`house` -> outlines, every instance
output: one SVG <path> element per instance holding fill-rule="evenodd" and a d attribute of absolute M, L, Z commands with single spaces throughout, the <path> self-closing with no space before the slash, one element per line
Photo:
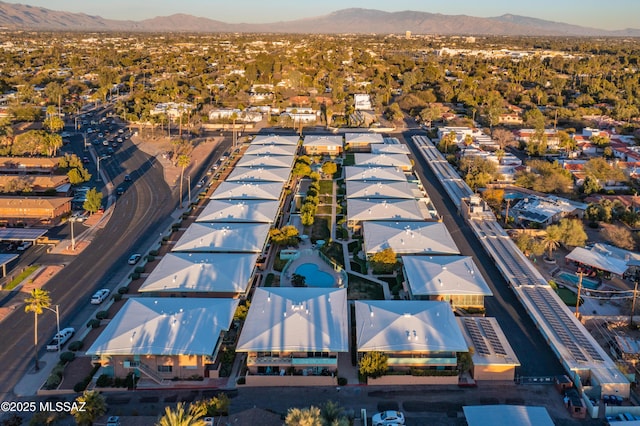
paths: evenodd
<path fill-rule="evenodd" d="M 247 353 L 247 367 L 246 386 L 307 386 L 335 385 L 338 362 L 338 354 L 349 352 L 347 297 L 347 289 L 275 287 L 271 288 L 256 288 L 235 352 Z"/>
<path fill-rule="evenodd" d="M 104 374 L 113 377 L 125 377 L 130 373 L 162 383 L 175 377 L 186 379 L 196 376 L 209 377 L 225 333 L 229 331 L 239 301 L 234 299 L 191 298 L 129 298 L 87 351 L 86 354 L 93 356 L 92 362 L 102 366 Z"/>
<path fill-rule="evenodd" d="M 284 184 L 281 182 L 260 181 L 252 182 L 231 182 L 223 181 L 216 189 L 211 196 L 211 200 L 222 199 L 253 200 L 279 200 Z"/>
<path fill-rule="evenodd" d="M 229 182 L 279 182 L 284 183 L 288 182 L 291 173 L 291 169 L 287 167 L 276 167 L 264 168 L 260 167 L 256 168 L 252 167 L 235 167 L 231 173 L 227 176 L 226 181 Z"/>
<path fill-rule="evenodd" d="M 57 224 L 62 217 L 71 212 L 71 204 L 72 198 L 66 197 L 42 197 L 0 196 L 0 225 L 14 225 L 18 224 L 31 225 L 46 225 Z"/>
<path fill-rule="evenodd" d="M 197 222 L 190 225 L 176 243 L 171 251 L 175 252 L 226 253 L 259 253 L 263 251 L 269 232 L 270 225 L 267 223 L 223 223 L 215 222 L 211 223 Z"/>
<path fill-rule="evenodd" d="M 363 250 L 368 257 L 389 247 L 398 255 L 418 255 L 422 254 L 435 255 L 456 255 L 460 252 L 443 222 L 405 221 L 400 222 L 388 221 L 367 221 L 362 224 L 364 240 Z"/>
<path fill-rule="evenodd" d="M 413 166 L 412 162 L 406 154 L 380 154 L 356 153 L 354 155 L 356 164 L 363 166 L 374 167 L 394 167 L 406 172 L 412 170 Z"/>
<path fill-rule="evenodd" d="M 237 222 L 246 222 L 273 223 L 278 215 L 279 207 L 279 203 L 277 200 L 241 199 L 211 199 L 206 205 L 196 219 L 196 222 L 224 222 L 228 223 Z"/>
<path fill-rule="evenodd" d="M 200 296 L 236 298 L 246 296 L 256 267 L 256 262 L 259 255 L 255 253 L 214 253 L 191 253 L 171 252 L 163 256 L 141 286 L 139 292 L 152 296 L 168 296 L 172 297 L 188 295 L 196 297 Z"/>
<path fill-rule="evenodd" d="M 469 347 L 473 349 L 471 374 L 475 381 L 513 381 L 515 377 L 515 369 L 520 366 L 520 362 L 495 318 L 466 316 L 456 318 L 459 324 Z"/>
<path fill-rule="evenodd" d="M 342 136 L 334 135 L 306 135 L 302 144 L 302 148 L 305 154 L 311 155 L 322 154 L 334 156 L 341 154 L 344 146 Z"/>
<path fill-rule="evenodd" d="M 371 153 L 376 154 L 404 154 L 409 155 L 410 151 L 406 145 L 398 143 L 386 143 L 386 137 L 385 139 L 385 143 L 380 144 L 376 143 L 370 145 Z"/>
<path fill-rule="evenodd" d="M 523 120 L 521 115 L 517 113 L 503 113 L 505 114 L 500 114 L 498 117 L 498 123 L 500 124 L 509 126 L 510 125 L 521 125 L 523 124 Z"/>
<path fill-rule="evenodd" d="M 446 256 L 402 256 L 403 269 L 405 280 L 404 287 L 410 298 L 416 300 L 429 300 L 448 301 L 453 308 L 477 308 L 484 309 L 484 298 L 493 294 L 484 278 L 470 256 Z"/>
<path fill-rule="evenodd" d="M 354 102 L 354 106 L 356 111 L 368 111 L 373 110 L 371 99 L 369 94 L 353 94 Z"/>
<path fill-rule="evenodd" d="M 383 181 L 372 182 L 362 181 L 355 181 L 351 180 L 346 182 L 346 196 L 349 200 L 358 198 L 365 199 L 413 199 L 423 197 L 422 191 L 418 188 L 417 184 L 411 184 L 406 181 L 391 181 L 387 182 Z"/>
<path fill-rule="evenodd" d="M 186 114 L 191 112 L 195 107 L 191 104 L 182 102 L 182 103 L 169 102 L 165 103 L 160 103 L 156 104 L 154 108 L 148 113 L 151 115 L 156 115 L 165 114 L 169 117 L 173 119 L 179 118 L 182 114 Z"/>
<path fill-rule="evenodd" d="M 295 156 L 291 155 L 245 155 L 240 158 L 236 164 L 236 167 L 266 168 L 286 168 L 291 169 L 295 160 Z"/>
<path fill-rule="evenodd" d="M 357 358 L 359 362 L 367 352 L 380 352 L 387 356 L 388 369 L 393 375 L 384 375 L 377 379 L 368 378 L 368 384 L 458 384 L 458 352 L 468 352 L 469 348 L 448 302 L 430 301 L 415 301 L 383 300 L 381 301 L 355 301 L 356 335 Z"/>
<path fill-rule="evenodd" d="M 370 146 L 373 144 L 382 144 L 384 139 L 382 135 L 378 133 L 345 133 L 345 144 L 346 148 L 351 152 L 371 152 Z"/>
<path fill-rule="evenodd" d="M 281 116 L 287 117 L 292 120 L 295 126 L 302 124 L 309 124 L 316 123 L 319 115 L 319 111 L 313 110 L 312 108 L 290 107 L 285 109 L 285 111 L 281 113 Z"/>
<path fill-rule="evenodd" d="M 296 135 L 264 135 L 258 134 L 251 143 L 251 146 L 258 145 L 270 145 L 274 146 L 279 145 L 290 145 L 297 146 L 300 141 L 300 137 Z"/>
<path fill-rule="evenodd" d="M 517 202 L 509 211 L 509 216 L 514 218 L 517 223 L 535 223 L 546 227 L 551 224 L 555 223 L 566 217 L 571 216 L 582 218 L 587 207 L 585 203 L 580 203 L 558 197 L 550 196 L 543 198 L 532 195 Z"/>
<path fill-rule="evenodd" d="M 292 156 L 296 155 L 297 151 L 297 145 L 267 144 L 258 144 L 252 143 L 246 150 L 243 155 L 257 155 L 276 156 L 280 155 L 287 156 Z"/>
<path fill-rule="evenodd" d="M 391 167 L 376 167 L 357 165 L 359 166 L 348 166 L 344 167 L 345 181 L 384 181 L 382 182 L 391 181 L 407 181 L 407 178 L 404 172 L 397 168 Z"/>
<path fill-rule="evenodd" d="M 420 221 L 425 220 L 425 216 L 422 211 L 418 202 L 414 199 L 357 199 L 347 199 L 347 212 L 348 226 L 354 230 L 358 230 L 363 222 L 368 221 Z"/>

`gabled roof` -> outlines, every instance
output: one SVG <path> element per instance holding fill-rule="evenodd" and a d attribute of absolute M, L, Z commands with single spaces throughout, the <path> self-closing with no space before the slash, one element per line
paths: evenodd
<path fill-rule="evenodd" d="M 345 289 L 274 287 L 276 288 L 256 288 L 238 343 L 236 351 L 241 352 L 264 351 L 275 351 L 280 352 L 297 351 L 306 352 L 310 351 L 349 352 L 347 309 L 347 293 Z"/>
<path fill-rule="evenodd" d="M 175 252 L 183 251 L 188 252 L 229 252 L 234 253 L 261 252 L 267 239 L 270 226 L 269 224 L 255 223 L 208 223 L 198 222 L 190 225 L 182 236 L 173 247 L 172 251 Z"/>
<path fill-rule="evenodd" d="M 407 146 L 403 144 L 398 144 L 400 143 L 394 144 L 382 143 L 380 144 L 373 144 L 369 147 L 371 147 L 371 152 L 375 154 L 393 154 L 397 153 L 404 154 L 411 154 Z"/>
<path fill-rule="evenodd" d="M 355 221 L 383 220 L 404 221 L 415 221 L 424 219 L 416 199 L 396 199 L 386 200 L 374 199 L 370 200 L 366 199 L 347 199 L 348 221 Z"/>
<path fill-rule="evenodd" d="M 345 143 L 347 144 L 351 143 L 362 144 L 369 144 L 382 143 L 384 139 L 382 135 L 378 133 L 368 132 L 364 133 L 345 133 Z"/>
<path fill-rule="evenodd" d="M 401 222 L 385 221 L 381 222 L 373 221 L 363 222 L 364 242 L 364 249 L 367 254 L 372 254 L 391 247 L 396 254 L 460 254 L 457 247 L 443 222 Z"/>
<path fill-rule="evenodd" d="M 358 153 L 354 154 L 355 163 L 359 165 L 387 167 L 399 167 L 408 168 L 413 167 L 409 158 L 406 154 L 380 154 Z"/>
<path fill-rule="evenodd" d="M 250 253 L 246 254 L 236 253 L 231 254 L 223 253 L 191 253 L 171 252 L 163 256 L 158 264 L 149 275 L 140 288 L 139 292 L 205 292 L 228 293 L 245 293 L 249 283 L 259 254 Z"/>
<path fill-rule="evenodd" d="M 491 296 L 492 293 L 473 260 L 470 256 L 403 256 L 402 260 L 406 279 L 412 295 L 474 295 Z"/>
<path fill-rule="evenodd" d="M 622 276 L 628 270 L 628 261 L 626 260 L 607 255 L 596 250 L 589 250 L 582 247 L 575 247 L 566 257 L 566 259 L 577 262 Z"/>
<path fill-rule="evenodd" d="M 11 209 L 15 210 L 19 209 L 23 210 L 36 209 L 56 209 L 65 205 L 71 202 L 72 198 L 66 197 L 36 197 L 26 196 L 28 197 L 20 196 L 0 196 L 0 209 Z"/>
<path fill-rule="evenodd" d="M 347 198 L 369 198 L 374 199 L 378 198 L 391 199 L 410 199 L 415 198 L 413 190 L 407 181 L 388 182 L 378 181 L 377 182 L 353 181 L 346 181 L 346 192 Z M 417 190 L 417 185 L 413 187 Z"/>
<path fill-rule="evenodd" d="M 406 181 L 407 179 L 404 173 L 400 170 L 395 168 L 389 167 L 354 166 L 344 167 L 346 181 L 356 180 L 363 181 Z"/>
<path fill-rule="evenodd" d="M 229 182 L 225 181 L 218 186 L 212 195 L 210 199 L 229 199 L 252 200 L 279 200 L 280 195 L 284 184 L 281 182 Z"/>
<path fill-rule="evenodd" d="M 261 145 L 251 144 L 247 149 L 243 155 L 264 155 L 275 156 L 280 155 L 291 156 L 296 154 L 297 149 L 297 145 L 275 145 L 269 144 Z"/>
<path fill-rule="evenodd" d="M 343 147 L 343 137 L 336 135 L 306 135 L 302 143 L 303 147 L 310 146 L 336 146 Z"/>
<path fill-rule="evenodd" d="M 291 168 L 295 158 L 293 155 L 243 155 L 236 164 L 236 167 L 246 167 L 263 168 L 276 167 Z"/>
<path fill-rule="evenodd" d="M 300 138 L 296 135 L 257 135 L 250 145 L 298 145 Z"/>
<path fill-rule="evenodd" d="M 255 200 L 215 199 L 209 201 L 197 218 L 195 222 L 252 222 L 273 223 L 278 213 L 279 202 L 275 200 Z"/>
<path fill-rule="evenodd" d="M 409 301 L 385 300 L 383 301 L 355 301 L 357 351 L 362 352 L 376 351 L 391 352 L 468 352 L 468 347 L 449 303 L 436 301 Z"/>
<path fill-rule="evenodd" d="M 238 304 L 238 299 L 186 298 L 147 298 L 129 298 L 122 308 L 109 323 L 86 353 L 90 355 L 212 355 L 222 332 L 228 330 Z"/>
<path fill-rule="evenodd" d="M 266 168 L 256 167 L 235 167 L 228 177 L 226 179 L 227 182 L 256 182 L 260 181 L 269 182 L 287 182 L 291 171 L 289 167 Z"/>

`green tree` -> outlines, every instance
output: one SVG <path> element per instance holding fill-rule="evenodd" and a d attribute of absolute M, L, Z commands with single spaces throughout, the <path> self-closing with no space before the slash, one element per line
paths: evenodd
<path fill-rule="evenodd" d="M 38 348 L 38 315 L 42 314 L 44 310 L 50 308 L 51 304 L 50 296 L 48 291 L 39 288 L 35 288 L 30 292 L 30 296 L 25 299 L 25 312 L 29 313 L 34 312 L 34 340 L 35 362 L 35 369 L 39 371 Z"/>
<path fill-rule="evenodd" d="M 391 273 L 397 265 L 397 258 L 395 253 L 392 248 L 387 248 L 373 254 L 370 258 L 372 265 L 374 273 L 382 274 L 383 273 Z"/>
<path fill-rule="evenodd" d="M 327 176 L 333 176 L 337 171 L 337 165 L 336 163 L 331 161 L 326 161 L 322 166 L 322 172 Z"/>
<path fill-rule="evenodd" d="M 546 233 L 542 241 L 543 245 L 548 253 L 547 257 L 549 260 L 553 259 L 553 251 L 558 248 L 562 239 L 562 231 L 558 225 L 551 225 L 546 228 Z"/>
<path fill-rule="evenodd" d="M 287 225 L 281 228 L 274 228 L 270 230 L 269 234 L 273 243 L 280 246 L 294 246 L 298 244 L 299 233 L 296 227 L 291 225 Z"/>
<path fill-rule="evenodd" d="M 565 218 L 560 221 L 558 225 L 562 236 L 562 243 L 566 246 L 570 246 L 575 247 L 584 246 L 588 238 L 583 225 L 581 221 L 577 219 L 571 219 Z"/>
<path fill-rule="evenodd" d="M 599 192 L 602 188 L 598 179 L 590 175 L 586 176 L 583 182 L 582 190 L 585 195 L 588 195 Z"/>
<path fill-rule="evenodd" d="M 195 407 L 196 412 L 204 411 L 204 416 L 209 417 L 219 416 L 224 415 L 228 415 L 229 410 L 230 406 L 230 400 L 228 396 L 224 393 L 220 393 L 212 398 L 196 401 L 190 405 Z"/>
<path fill-rule="evenodd" d="M 83 205 L 84 210 L 88 211 L 92 214 L 97 212 L 102 206 L 102 202 L 103 196 L 102 192 L 99 192 L 95 187 L 86 192 L 86 199 Z"/>
<path fill-rule="evenodd" d="M 317 210 L 317 206 L 311 203 L 305 203 L 302 207 L 300 213 L 301 218 L 301 222 L 303 226 L 312 226 L 315 220 L 315 215 Z"/>
<path fill-rule="evenodd" d="M 372 351 L 364 354 L 359 363 L 359 374 L 364 377 L 369 377 L 376 378 L 385 374 L 388 369 L 388 356 L 382 352 Z"/>
<path fill-rule="evenodd" d="M 179 190 L 180 194 L 179 196 L 180 200 L 180 208 L 184 207 L 183 206 L 183 186 L 184 174 L 185 168 L 189 166 L 191 162 L 191 156 L 184 154 L 178 156 L 177 161 L 177 166 L 181 168 L 180 181 L 180 186 Z"/>
<path fill-rule="evenodd" d="M 51 115 L 44 120 L 43 124 L 45 128 L 46 128 L 51 132 L 55 132 L 53 133 L 60 131 L 64 128 L 64 122 L 59 116 L 55 115 Z"/>
<path fill-rule="evenodd" d="M 76 402 L 80 403 L 84 405 L 83 410 L 78 410 L 72 409 L 71 413 L 74 417 L 78 425 L 92 425 L 95 420 L 106 413 L 107 408 L 105 399 L 103 395 L 97 391 L 85 391 L 84 393 L 76 398 Z"/>
<path fill-rule="evenodd" d="M 184 402 L 179 402 L 174 410 L 170 406 L 165 407 L 165 414 L 156 422 L 156 426 L 204 426 L 204 422 L 203 418 L 206 414 L 206 408 L 202 405 L 191 404 L 186 410 Z"/>
<path fill-rule="evenodd" d="M 294 288 L 295 287 L 305 287 L 306 285 L 306 277 L 303 275 L 299 275 L 301 274 L 294 273 L 291 278 L 291 282 Z"/>
<path fill-rule="evenodd" d="M 295 164 L 292 171 L 293 175 L 299 178 L 309 176 L 312 172 L 310 165 L 298 159 Z"/>
<path fill-rule="evenodd" d="M 243 304 L 239 304 L 234 315 L 234 320 L 243 321 L 246 319 L 250 305 L 250 303 L 247 299 Z M 221 394 L 225 396 L 227 395 L 225 394 Z"/>
<path fill-rule="evenodd" d="M 285 426 L 324 426 L 323 423 L 320 408 L 312 406 L 308 408 L 290 408 L 287 413 L 285 420 Z"/>
<path fill-rule="evenodd" d="M 627 227 L 618 225 L 607 224 L 603 224 L 600 233 L 603 238 L 610 243 L 615 246 L 623 249 L 630 250 L 634 250 L 636 246 L 636 242 L 631 231 Z"/>

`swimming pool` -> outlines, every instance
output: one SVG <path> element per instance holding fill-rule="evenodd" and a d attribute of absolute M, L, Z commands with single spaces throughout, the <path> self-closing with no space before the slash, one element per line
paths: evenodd
<path fill-rule="evenodd" d="M 328 273 L 319 270 L 318 264 L 310 263 L 306 263 L 301 265 L 296 268 L 295 273 L 301 275 L 305 277 L 305 284 L 310 287 L 332 287 L 335 285 L 335 281 L 332 275 Z"/>
<path fill-rule="evenodd" d="M 579 281 L 579 276 L 575 274 L 568 272 L 561 272 L 556 276 L 561 280 L 574 285 L 577 286 Z M 597 281 L 587 278 L 583 277 L 582 282 L 582 287 L 593 290 L 596 290 L 600 285 Z"/>

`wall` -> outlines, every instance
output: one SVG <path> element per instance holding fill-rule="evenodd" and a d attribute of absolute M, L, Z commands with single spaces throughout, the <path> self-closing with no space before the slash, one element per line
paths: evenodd
<path fill-rule="evenodd" d="M 367 384 L 370 385 L 458 385 L 458 376 L 421 376 L 399 375 L 387 375 L 376 379 L 370 378 L 367 379 Z"/>
<path fill-rule="evenodd" d="M 513 381 L 515 377 L 515 366 L 493 365 L 487 366 L 473 366 L 473 378 L 476 380 L 500 381 L 508 380 Z"/>
<path fill-rule="evenodd" d="M 272 376 L 246 375 L 246 386 L 258 387 L 267 386 L 334 386 L 338 383 L 336 377 L 326 376 Z"/>

